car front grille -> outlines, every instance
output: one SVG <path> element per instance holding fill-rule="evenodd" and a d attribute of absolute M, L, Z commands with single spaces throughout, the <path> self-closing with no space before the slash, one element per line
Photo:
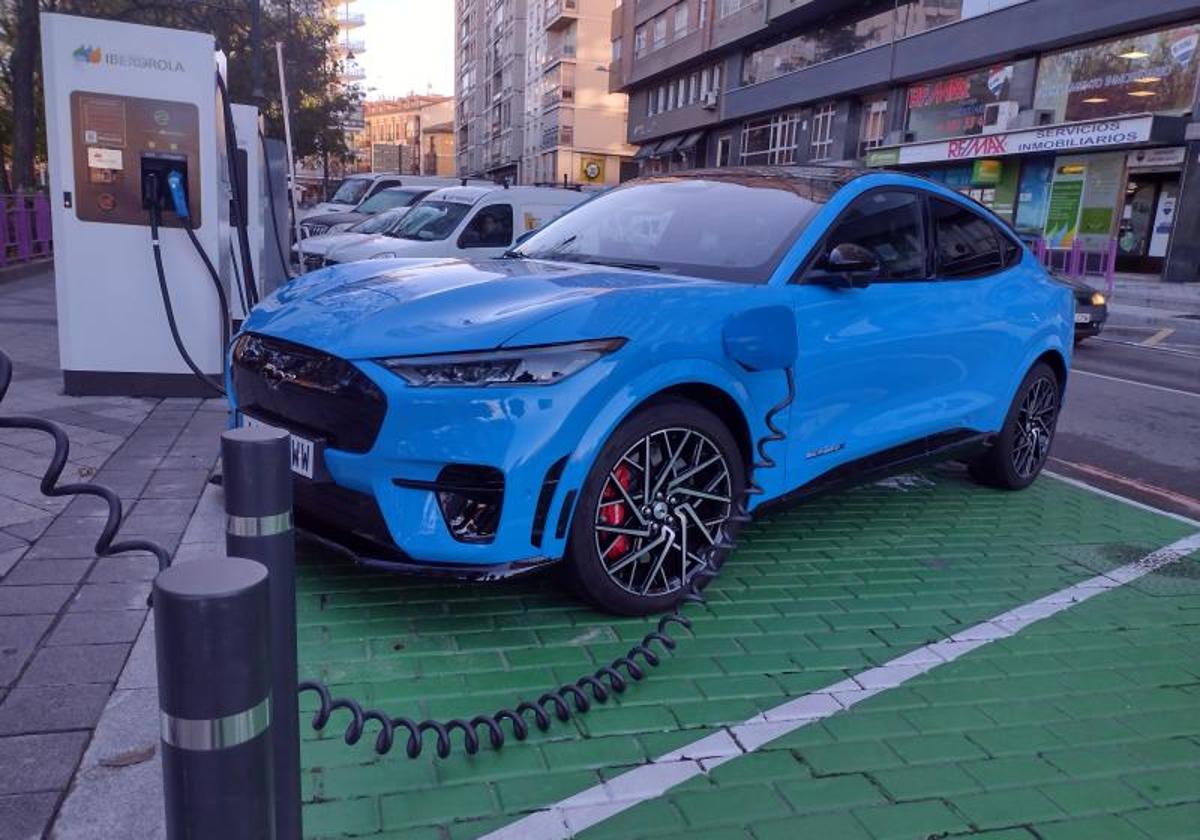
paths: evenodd
<path fill-rule="evenodd" d="M 324 439 L 330 447 L 351 452 L 366 452 L 371 448 L 382 424 L 386 411 L 386 399 L 380 388 L 350 362 L 311 348 L 274 338 L 249 333 L 237 339 L 233 354 L 232 378 L 239 409 L 257 418 L 303 435 Z"/>
<path fill-rule="evenodd" d="M 315 254 L 304 254 L 304 264 L 306 270 L 315 270 L 323 267 L 325 261 L 323 256 Z"/>
<path fill-rule="evenodd" d="M 300 229 L 302 238 L 320 235 L 328 231 L 329 225 L 312 223 L 302 223 Z"/>

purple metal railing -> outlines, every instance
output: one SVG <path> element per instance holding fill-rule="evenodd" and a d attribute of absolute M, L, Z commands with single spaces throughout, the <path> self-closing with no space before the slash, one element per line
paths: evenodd
<path fill-rule="evenodd" d="M 53 247 L 49 201 L 45 193 L 27 194 L 0 194 L 0 267 L 15 262 L 25 262 L 50 255 Z"/>
<path fill-rule="evenodd" d="M 1095 278 L 1103 281 L 1106 293 L 1111 294 L 1114 286 L 1115 264 L 1117 252 L 1117 240 L 1109 237 L 1098 246 L 1085 247 L 1076 238 L 1068 248 L 1051 247 L 1043 238 L 1026 240 L 1041 263 L 1048 268 L 1059 272 L 1067 276 L 1080 279 Z"/>

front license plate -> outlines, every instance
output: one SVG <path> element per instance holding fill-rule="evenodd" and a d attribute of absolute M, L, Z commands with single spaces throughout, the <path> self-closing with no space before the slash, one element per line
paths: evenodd
<path fill-rule="evenodd" d="M 314 442 L 290 433 L 290 465 L 293 472 L 310 479 L 314 478 L 314 471 L 316 459 L 316 446 Z M 241 425 L 245 427 L 256 427 L 282 431 L 287 431 L 261 421 L 242 413 L 241 417 Z"/>
<path fill-rule="evenodd" d="M 1075 323 L 1082 323 L 1086 324 L 1091 322 L 1091 317 L 1090 313 L 1075 313 Z"/>

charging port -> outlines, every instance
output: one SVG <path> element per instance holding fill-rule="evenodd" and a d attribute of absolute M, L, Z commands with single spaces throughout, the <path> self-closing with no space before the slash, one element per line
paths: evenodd
<path fill-rule="evenodd" d="M 190 205 L 187 191 L 188 175 L 187 156 L 167 153 L 144 153 L 141 157 L 141 184 L 142 208 L 148 210 L 159 209 L 162 226 L 182 227 L 182 220 L 190 215 Z M 175 218 L 165 217 L 168 212 Z"/>

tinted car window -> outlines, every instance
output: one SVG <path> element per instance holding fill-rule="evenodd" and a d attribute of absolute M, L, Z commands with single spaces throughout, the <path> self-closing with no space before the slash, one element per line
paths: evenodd
<path fill-rule="evenodd" d="M 742 174 L 725 178 L 714 175 L 691 178 L 666 177 L 634 182 L 590 199 L 541 228 L 517 250 L 522 255 L 534 258 L 619 265 L 738 282 L 765 282 L 799 232 L 839 184 L 814 183 L 808 179 L 756 177 Z"/>
<path fill-rule="evenodd" d="M 350 232 L 368 234 L 384 233 L 400 222 L 408 208 L 395 208 L 391 210 L 387 210 L 370 217 L 365 220 L 354 225 L 347 229 Z"/>
<path fill-rule="evenodd" d="M 371 180 L 364 178 L 349 178 L 342 181 L 329 201 L 334 203 L 357 204 L 366 194 L 371 184 Z"/>
<path fill-rule="evenodd" d="M 512 242 L 513 222 L 512 205 L 504 203 L 487 206 L 481 209 L 469 222 L 460 237 L 458 243 L 461 248 L 506 247 Z"/>
<path fill-rule="evenodd" d="M 431 190 L 402 189 L 394 188 L 377 193 L 364 201 L 355 208 L 355 212 L 370 214 L 393 208 L 408 206 L 431 192 Z"/>
<path fill-rule="evenodd" d="M 926 251 L 924 241 L 922 204 L 918 195 L 908 192 L 879 190 L 867 193 L 854 200 L 839 219 L 825 239 L 826 252 L 841 244 L 855 244 L 866 248 L 874 253 L 880 262 L 880 280 L 903 280 L 920 279 L 926 276 Z"/>
<path fill-rule="evenodd" d="M 472 207 L 467 203 L 425 200 L 413 206 L 401 222 L 388 234 L 401 238 L 425 241 L 445 240 L 455 229 Z"/>
<path fill-rule="evenodd" d="M 981 276 L 999 270 L 1003 263 L 999 236 L 992 225 L 981 216 L 962 206 L 941 199 L 931 198 L 931 207 L 937 245 L 938 276 L 945 278 L 965 278 Z"/>

